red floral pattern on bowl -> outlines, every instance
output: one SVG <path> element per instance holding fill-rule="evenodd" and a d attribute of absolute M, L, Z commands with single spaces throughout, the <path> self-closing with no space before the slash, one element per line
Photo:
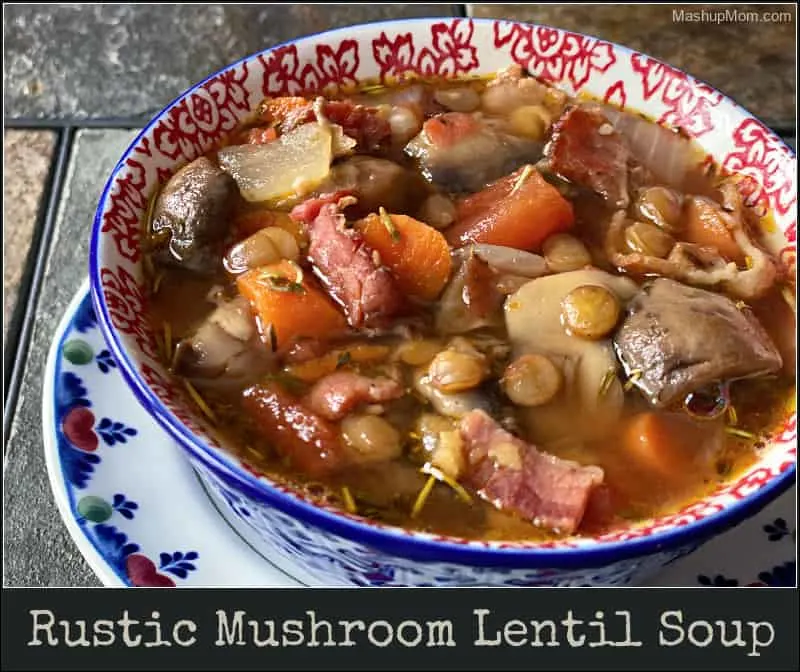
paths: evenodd
<path fill-rule="evenodd" d="M 737 518 L 732 513 L 766 488 L 775 494 L 787 485 L 780 479 L 796 466 L 796 414 L 793 409 L 773 433 L 757 465 L 736 480 L 719 487 L 710 497 L 681 511 L 597 538 L 576 538 L 542 544 L 473 542 L 399 530 L 330 509 L 311 507 L 296 491 L 255 477 L 218 446 L 212 430 L 158 361 L 157 339 L 146 320 L 146 292 L 142 282 L 140 223 L 153 193 L 175 170 L 220 142 L 265 95 L 281 95 L 320 90 L 331 85 L 399 77 L 490 73 L 515 61 L 535 74 L 573 92 L 580 90 L 645 113 L 667 124 L 682 126 L 723 168 L 743 174 L 746 194 L 771 209 L 776 225 L 766 241 L 793 273 L 796 254 L 796 158 L 780 140 L 747 112 L 705 84 L 651 58 L 599 39 L 549 27 L 500 21 L 457 19 L 426 19 L 359 26 L 313 36 L 240 61 L 196 86 L 165 110 L 137 138 L 116 169 L 100 203 L 94 227 L 91 264 L 92 291 L 102 329 L 138 398 L 192 456 L 282 509 L 302 513 L 310 522 L 360 540 L 366 534 L 370 543 L 421 542 L 429 552 L 445 546 L 457 556 L 459 549 L 502 555 L 506 551 L 516 552 L 517 563 L 526 551 L 555 552 L 554 561 L 597 551 L 617 552 L 621 544 L 650 539 L 654 550 L 661 543 L 678 546 L 673 532 L 710 521 L 716 531 Z"/>

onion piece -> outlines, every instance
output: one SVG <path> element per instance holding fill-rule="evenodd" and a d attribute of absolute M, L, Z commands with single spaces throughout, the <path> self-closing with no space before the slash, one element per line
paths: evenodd
<path fill-rule="evenodd" d="M 682 191 L 689 180 L 698 170 L 703 160 L 701 152 L 689 139 L 670 129 L 631 113 L 609 106 L 603 106 L 603 112 L 615 128 L 626 140 L 633 156 L 660 181 Z"/>
<path fill-rule="evenodd" d="M 337 124 L 329 124 L 332 134 L 332 150 L 334 158 L 339 158 L 344 156 L 348 156 L 354 153 L 357 143 L 355 139 L 345 134 L 343 127 Z"/>
<path fill-rule="evenodd" d="M 548 268 L 547 263 L 543 257 L 529 252 L 510 247 L 487 244 L 475 244 L 474 249 L 476 256 L 485 262 L 496 272 L 533 278 L 548 274 Z"/>
<path fill-rule="evenodd" d="M 333 136 L 330 126 L 317 123 L 307 123 L 269 143 L 260 145 L 239 145 L 223 148 L 218 153 L 219 165 L 235 179 L 243 198 L 251 202 L 260 202 L 276 200 L 297 193 L 308 193 L 328 175 L 333 154 Z"/>

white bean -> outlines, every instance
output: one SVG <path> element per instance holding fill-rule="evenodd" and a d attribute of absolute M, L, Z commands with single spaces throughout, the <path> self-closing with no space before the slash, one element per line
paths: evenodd
<path fill-rule="evenodd" d="M 640 195 L 635 206 L 642 218 L 669 232 L 675 232 L 680 222 L 682 206 L 682 198 L 680 194 L 665 187 L 656 186 L 645 189 Z"/>
<path fill-rule="evenodd" d="M 442 344 L 436 340 L 426 339 L 413 339 L 400 344 L 395 352 L 398 359 L 404 363 L 414 366 L 421 366 L 429 363 L 442 349 Z"/>
<path fill-rule="evenodd" d="M 428 369 L 431 381 L 434 387 L 442 392 L 449 393 L 459 392 L 475 388 L 482 382 L 486 375 L 487 371 L 485 360 L 481 357 L 465 353 L 452 349 L 441 351 L 432 361 Z"/>
<path fill-rule="evenodd" d="M 442 194 L 433 194 L 424 201 L 418 214 L 419 217 L 422 221 L 436 229 L 443 229 L 449 226 L 455 221 L 456 215 L 456 209 L 451 199 Z"/>
<path fill-rule="evenodd" d="M 469 87 L 460 87 L 437 90 L 434 95 L 435 101 L 441 105 L 452 111 L 459 112 L 471 112 L 478 108 L 480 104 L 480 96 L 475 90 Z"/>
<path fill-rule="evenodd" d="M 556 234 L 549 237 L 544 241 L 542 250 L 548 266 L 552 271 L 558 273 L 578 270 L 591 264 L 591 256 L 585 245 L 578 239 L 568 234 Z"/>
<path fill-rule="evenodd" d="M 341 436 L 359 462 L 374 462 L 387 461 L 398 457 L 402 451 L 402 444 L 399 432 L 386 420 L 378 415 L 364 414 L 356 414 L 346 417 L 341 424 Z"/>
<path fill-rule="evenodd" d="M 506 368 L 502 381 L 503 388 L 509 399 L 517 405 L 526 406 L 539 406 L 545 404 L 555 397 L 562 387 L 563 379 L 561 371 L 555 366 L 551 360 L 543 355 L 535 354 L 527 354 L 514 361 Z"/>
<path fill-rule="evenodd" d="M 625 240 L 628 247 L 634 252 L 661 258 L 667 257 L 675 244 L 675 239 L 669 234 L 654 224 L 646 222 L 635 222 L 625 229 Z"/>
<path fill-rule="evenodd" d="M 265 233 L 264 235 L 268 236 L 279 252 L 281 259 L 296 261 L 299 256 L 299 248 L 296 239 L 291 233 L 280 227 L 269 227 L 264 229 Z"/>
<path fill-rule="evenodd" d="M 525 105 L 514 110 L 510 116 L 510 121 L 512 129 L 519 135 L 535 140 L 542 140 L 545 136 L 552 122 L 551 114 L 541 105 Z"/>
<path fill-rule="evenodd" d="M 388 118 L 391 130 L 393 141 L 398 144 L 405 144 L 412 138 L 419 133 L 422 127 L 422 121 L 416 113 L 408 107 L 401 105 L 393 106 Z"/>
<path fill-rule="evenodd" d="M 225 268 L 231 273 L 238 274 L 257 267 L 275 263 L 283 259 L 295 261 L 299 255 L 299 247 L 294 237 L 287 231 L 279 227 L 268 227 L 262 229 L 230 248 L 224 259 Z"/>
<path fill-rule="evenodd" d="M 440 431 L 438 443 L 431 458 L 431 464 L 435 467 L 439 468 L 444 474 L 456 480 L 460 477 L 465 465 L 461 436 L 459 430 Z"/>

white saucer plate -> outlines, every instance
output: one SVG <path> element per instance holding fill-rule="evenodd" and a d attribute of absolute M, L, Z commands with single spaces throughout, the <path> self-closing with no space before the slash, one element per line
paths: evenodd
<path fill-rule="evenodd" d="M 178 446 L 139 405 L 118 371 L 97 325 L 86 282 L 77 292 L 59 326 L 48 357 L 43 390 L 43 431 L 47 468 L 57 507 L 76 545 L 100 580 L 107 586 L 220 587 L 300 587 L 319 582 L 277 560 L 284 569 L 279 569 L 269 557 L 258 553 L 224 520 Z M 653 586 L 793 586 L 796 582 L 796 495 L 794 486 L 754 517 L 715 539 L 690 556 L 678 559 L 648 583 Z"/>

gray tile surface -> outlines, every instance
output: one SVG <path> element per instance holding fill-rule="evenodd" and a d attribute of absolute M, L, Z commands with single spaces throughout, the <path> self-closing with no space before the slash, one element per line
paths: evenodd
<path fill-rule="evenodd" d="M 50 344 L 63 311 L 87 275 L 89 232 L 94 211 L 107 176 L 134 135 L 128 131 L 83 130 L 77 134 L 42 288 L 16 414 L 10 431 L 3 489 L 5 537 L 4 560 L 4 586 L 91 586 L 100 584 L 69 536 L 53 501 L 44 460 L 41 424 L 41 396 L 43 372 Z"/>
<path fill-rule="evenodd" d="M 290 39 L 332 28 L 391 18 L 452 15 L 455 5 L 378 4 L 370 5 L 310 5 L 306 4 L 260 5 L 109 5 L 16 5 L 4 7 L 6 117 L 149 117 L 185 89 L 221 67 L 247 55 Z"/>

